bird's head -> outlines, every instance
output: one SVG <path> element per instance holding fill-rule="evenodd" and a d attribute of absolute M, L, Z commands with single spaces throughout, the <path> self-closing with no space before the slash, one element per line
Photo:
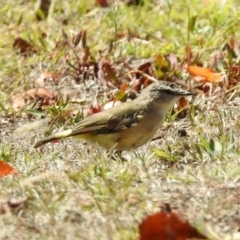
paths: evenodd
<path fill-rule="evenodd" d="M 174 83 L 165 81 L 158 81 L 160 82 L 155 82 L 151 84 L 146 88 L 142 91 L 141 95 L 145 96 L 146 97 L 148 96 L 153 100 L 165 102 L 171 102 L 172 100 L 177 101 L 181 96 L 185 96 L 194 95 L 194 93 L 183 90 L 180 86 Z"/>

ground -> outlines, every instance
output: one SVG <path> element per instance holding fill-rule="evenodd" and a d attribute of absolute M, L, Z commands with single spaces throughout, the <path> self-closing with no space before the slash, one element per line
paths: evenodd
<path fill-rule="evenodd" d="M 63 96 L 77 94 L 73 101 L 65 102 L 61 100 L 36 107 L 36 102 L 29 101 L 20 112 L 13 108 L 12 97 L 18 93 L 36 87 L 36 81 L 43 70 L 52 73 L 66 66 L 66 51 L 55 47 L 56 41 L 62 39 L 62 27 L 70 37 L 72 32 L 76 33 L 81 29 L 87 30 L 87 40 L 92 56 L 97 58 L 99 51 L 115 66 L 118 73 L 122 71 L 123 61 L 153 59 L 157 54 L 166 55 L 172 52 L 184 62 L 186 45 L 191 42 L 192 53 L 202 64 L 208 63 L 215 52 L 222 47 L 230 35 L 237 39 L 239 33 L 237 29 L 239 16 L 236 3 L 231 1 L 227 4 L 206 1 L 200 9 L 196 1 L 186 3 L 181 1 L 177 4 L 147 1 L 143 6 L 125 7 L 122 2 L 118 7 L 101 8 L 91 3 L 84 2 L 53 4 L 49 19 L 38 22 L 35 18 L 36 7 L 32 1 L 16 5 L 6 2 L 1 11 L 7 16 L 1 18 L 4 27 L 0 31 L 3 37 L 0 43 L 0 63 L 2 67 L 0 73 L 0 160 L 7 162 L 19 171 L 19 175 L 2 178 L 0 188 L 0 238 L 5 239 L 139 239 L 138 226 L 146 216 L 158 211 L 161 204 L 167 203 L 201 232 L 211 239 L 238 239 L 240 202 L 239 187 L 240 160 L 239 141 L 240 137 L 239 88 L 229 91 L 224 84 L 212 83 L 213 88 L 212 92 L 197 92 L 196 96 L 188 98 L 187 112 L 180 117 L 169 113 L 163 126 L 156 135 L 157 139 L 136 150 L 122 153 L 126 161 L 114 161 L 100 148 L 70 138 L 58 143 L 49 144 L 39 149 L 33 149 L 34 143 L 45 135 L 47 130 L 56 131 L 69 127 L 79 120 L 77 114 L 72 110 L 87 108 L 93 104 L 93 99 L 100 94 L 99 105 L 103 105 L 105 99 L 110 99 L 103 94 L 116 90 L 111 85 L 108 89 L 98 78 L 93 78 L 92 70 L 88 70 L 87 80 L 80 74 L 77 79 L 75 72 L 69 69 L 60 79 L 58 83 L 51 82 L 46 88 Z M 19 56 L 12 47 L 13 42 L 19 35 L 32 43 L 39 53 L 28 57 Z M 24 125 L 44 119 L 54 119 L 59 114 L 68 121 L 45 122 L 32 131 L 24 130 L 17 134 L 15 130 Z M 141 42 L 135 40 L 115 39 L 117 33 L 140 35 Z M 195 30 L 192 30 L 187 21 L 189 14 L 196 17 Z M 8 203 L 13 199 L 23 202 L 15 208 Z M 193 83 L 194 79 L 186 78 L 187 72 L 180 73 L 184 81 Z M 48 36 L 46 42 L 39 38 L 44 31 Z M 113 48 L 110 55 L 103 51 L 111 46 Z M 74 54 L 70 52 L 71 59 L 74 63 Z M 221 72 L 219 66 L 213 70 Z M 226 57 L 227 61 L 237 61 Z"/>

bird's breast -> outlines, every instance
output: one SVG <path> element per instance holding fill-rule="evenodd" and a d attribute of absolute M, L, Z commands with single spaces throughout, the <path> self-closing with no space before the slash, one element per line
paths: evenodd
<path fill-rule="evenodd" d="M 134 149 L 139 147 L 145 144 L 152 139 L 154 135 L 157 131 L 162 125 L 165 117 L 160 114 L 155 113 L 152 116 L 146 115 L 140 119 L 140 121 L 132 125 L 128 128 L 123 129 L 115 133 L 107 134 L 103 134 L 93 135 L 87 134 L 90 136 L 84 135 L 86 140 L 107 149 L 128 150 Z"/>

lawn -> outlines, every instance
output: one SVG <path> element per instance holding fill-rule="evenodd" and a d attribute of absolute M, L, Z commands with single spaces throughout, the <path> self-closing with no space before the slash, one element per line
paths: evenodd
<path fill-rule="evenodd" d="M 14 2 L 2 0 L 0 10 L 0 160 L 11 165 L 19 173 L 0 177 L 0 239 L 111 239 L 122 240 L 139 239 L 139 225 L 147 216 L 159 211 L 159 207 L 166 203 L 193 226 L 210 239 L 239 239 L 240 219 L 240 88 L 238 82 L 240 78 L 240 18 L 238 1 L 187 1 L 183 0 L 175 1 L 145 0 L 139 5 L 130 5 L 123 1 L 109 1 L 109 7 L 102 7 L 93 1 L 52 1 L 46 19 L 42 11 L 37 19 L 36 14 L 40 3 L 33 1 Z M 197 94 L 193 97 L 189 97 L 174 106 L 167 115 L 165 123 L 156 135 L 154 140 L 136 150 L 122 153 L 126 161 L 115 161 L 101 148 L 70 138 L 60 142 L 48 144 L 38 149 L 33 148 L 34 144 L 46 135 L 68 128 L 87 116 L 103 110 L 106 103 L 114 100 L 125 101 L 135 95 L 148 81 L 147 76 L 133 70 L 138 70 L 157 79 L 172 81 Z M 188 66 L 199 66 L 196 73 Z"/>

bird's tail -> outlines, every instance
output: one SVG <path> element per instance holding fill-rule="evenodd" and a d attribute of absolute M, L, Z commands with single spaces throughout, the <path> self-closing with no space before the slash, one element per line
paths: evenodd
<path fill-rule="evenodd" d="M 65 138 L 71 136 L 72 132 L 72 130 L 65 130 L 67 131 L 60 132 L 53 135 L 45 138 L 37 142 L 34 146 L 34 148 L 37 148 L 47 143 L 54 141 L 59 140 L 63 138 Z"/>

